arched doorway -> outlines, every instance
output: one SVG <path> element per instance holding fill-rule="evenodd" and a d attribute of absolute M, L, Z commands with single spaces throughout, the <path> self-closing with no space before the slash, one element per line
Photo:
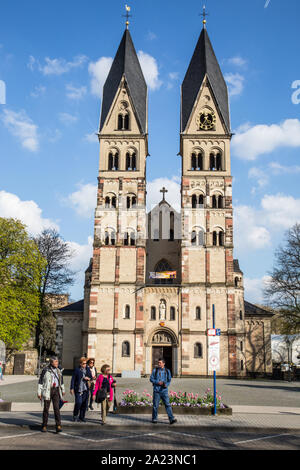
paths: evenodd
<path fill-rule="evenodd" d="M 166 367 L 170 370 L 173 376 L 174 370 L 173 372 L 174 356 L 173 358 L 174 350 L 174 340 L 169 332 L 162 330 L 160 330 L 155 332 L 152 338 L 151 345 L 152 343 L 152 371 L 158 364 L 159 358 L 163 357 L 166 362 Z"/>

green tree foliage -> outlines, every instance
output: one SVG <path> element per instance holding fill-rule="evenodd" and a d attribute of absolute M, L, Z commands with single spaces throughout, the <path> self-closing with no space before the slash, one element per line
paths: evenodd
<path fill-rule="evenodd" d="M 36 344 L 38 344 L 41 333 L 44 339 L 43 347 L 49 353 L 53 352 L 55 349 L 56 321 L 53 315 L 53 307 L 48 294 L 52 294 L 54 296 L 65 293 L 66 289 L 74 283 L 74 273 L 69 269 L 69 264 L 73 256 L 73 253 L 68 243 L 64 241 L 55 229 L 46 229 L 34 239 L 35 243 L 46 262 L 39 289 L 40 297 L 41 315 L 37 324 L 36 333 Z"/>
<path fill-rule="evenodd" d="M 300 224 L 296 223 L 286 234 L 284 244 L 277 249 L 275 253 L 275 260 L 273 269 L 270 275 L 271 277 L 265 290 L 265 297 L 268 302 L 273 308 L 276 314 L 274 321 L 274 326 L 276 320 L 277 332 L 279 329 L 281 334 L 292 334 L 300 332 Z"/>
<path fill-rule="evenodd" d="M 19 221 L 14 219 L 0 218 L 0 337 L 9 349 L 20 349 L 25 342 L 32 336 L 40 315 L 40 302 L 39 289 L 41 284 L 42 274 L 45 268 L 46 263 L 33 240 L 27 234 L 25 226 Z"/>

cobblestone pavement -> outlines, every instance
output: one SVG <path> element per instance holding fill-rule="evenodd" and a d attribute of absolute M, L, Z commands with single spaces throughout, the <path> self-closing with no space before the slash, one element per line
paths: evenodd
<path fill-rule="evenodd" d="M 217 379 L 217 388 L 222 396 L 223 402 L 229 405 L 272 406 L 300 407 L 300 381 L 294 382 L 290 382 L 267 380 L 247 380 L 221 379 Z M 0 398 L 16 402 L 36 402 L 37 380 L 35 377 L 34 380 L 9 384 L 3 383 L 0 387 Z M 194 378 L 176 378 L 172 380 L 170 388 L 176 391 L 183 390 L 185 391 L 204 394 L 207 388 L 212 388 L 212 379 Z M 142 392 L 146 389 L 151 392 L 152 388 L 149 378 L 135 379 L 129 379 L 116 378 L 117 382 L 117 398 L 120 399 L 123 392 L 127 387 L 136 390 L 134 391 Z M 69 394 L 70 376 L 65 376 L 66 396 L 66 400 L 73 402 L 73 397 Z"/>

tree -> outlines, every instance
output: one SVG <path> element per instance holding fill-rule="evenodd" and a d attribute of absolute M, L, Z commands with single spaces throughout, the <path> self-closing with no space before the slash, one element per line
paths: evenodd
<path fill-rule="evenodd" d="M 40 304 L 39 289 L 42 277 L 42 272 L 45 267 L 45 261 L 34 242 L 30 238 L 26 231 L 25 226 L 18 220 L 12 219 L 0 218 L 0 338 L 6 345 L 7 349 L 14 350 L 20 349 L 23 345 L 31 336 L 38 321 L 40 310 Z"/>
<path fill-rule="evenodd" d="M 280 318 L 282 322 L 281 327 L 285 334 L 290 334 L 300 332 L 300 240 L 300 224 L 296 223 L 291 229 L 286 232 L 284 245 L 279 247 L 275 253 L 275 261 L 273 270 L 270 274 L 271 277 L 265 289 L 265 297 L 276 312 L 276 319 Z"/>
<path fill-rule="evenodd" d="M 64 241 L 55 229 L 45 229 L 41 234 L 33 239 L 40 252 L 46 261 L 45 269 L 44 269 L 39 290 L 40 296 L 41 315 L 37 325 L 36 334 L 37 344 L 41 333 L 44 338 L 44 347 L 49 352 L 53 352 L 55 348 L 56 321 L 53 315 L 53 306 L 51 302 L 51 294 L 55 296 L 65 292 L 67 287 L 74 283 L 74 274 L 69 268 L 69 263 L 73 255 L 73 253 L 68 243 Z"/>

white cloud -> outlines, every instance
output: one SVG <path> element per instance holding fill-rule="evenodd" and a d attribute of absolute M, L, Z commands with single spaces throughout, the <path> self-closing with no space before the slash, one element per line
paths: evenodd
<path fill-rule="evenodd" d="M 89 73 L 91 76 L 91 93 L 98 97 L 102 97 L 102 90 L 106 79 L 111 67 L 113 60 L 111 57 L 101 57 L 98 61 L 90 63 L 88 69 Z"/>
<path fill-rule="evenodd" d="M 138 56 L 140 63 L 145 79 L 146 82 L 148 86 L 151 90 L 155 90 L 159 89 L 162 84 L 162 82 L 159 78 L 159 74 L 157 62 L 155 58 L 148 54 L 140 50 L 138 53 Z"/>
<path fill-rule="evenodd" d="M 90 258 L 92 257 L 93 239 L 91 236 L 89 236 L 86 244 L 82 245 L 76 242 L 72 241 L 67 242 L 71 250 L 74 254 L 70 264 L 70 268 L 75 271 L 81 272 L 83 274 L 88 267 Z"/>
<path fill-rule="evenodd" d="M 66 87 L 66 95 L 69 99 L 76 100 L 80 100 L 85 96 L 87 92 L 87 88 L 85 86 L 77 87 L 76 87 L 71 84 L 67 84 Z"/>
<path fill-rule="evenodd" d="M 36 86 L 32 92 L 30 94 L 32 97 L 37 98 L 45 94 L 46 90 L 46 87 L 41 85 L 37 86 Z"/>
<path fill-rule="evenodd" d="M 297 222 L 300 222 L 300 200 L 293 197 L 278 193 L 274 195 L 264 195 L 261 200 L 259 208 L 253 207 L 246 205 L 239 205 L 235 207 L 235 222 L 234 227 L 235 233 L 234 237 L 235 243 L 235 247 L 240 251 L 251 250 L 259 250 L 271 246 L 272 234 L 279 231 L 283 231 L 289 228 Z"/>
<path fill-rule="evenodd" d="M 160 191 L 164 186 L 168 191 L 165 196 L 167 201 L 175 210 L 180 211 L 181 202 L 180 201 L 180 179 L 177 175 L 170 178 L 163 177 L 152 180 L 147 182 L 147 211 L 154 209 L 152 208 L 161 201 L 163 196 Z"/>
<path fill-rule="evenodd" d="M 73 61 L 67 61 L 62 58 L 57 58 L 51 59 L 48 57 L 45 58 L 45 64 L 41 65 L 39 61 L 32 56 L 29 57 L 29 61 L 27 65 L 33 72 L 36 68 L 44 75 L 61 75 L 66 73 L 75 68 L 82 67 L 88 58 L 84 55 L 79 55 L 74 57 Z"/>
<path fill-rule="evenodd" d="M 270 227 L 282 229 L 288 229 L 297 222 L 300 222 L 300 200 L 293 197 L 279 193 L 275 195 L 265 195 L 261 201 L 261 205 L 266 222 Z"/>
<path fill-rule="evenodd" d="M 96 132 L 91 132 L 93 133 L 87 134 L 85 135 L 84 140 L 90 143 L 99 143 L 99 140 Z"/>
<path fill-rule="evenodd" d="M 238 67 L 244 67 L 247 63 L 247 61 L 240 56 L 236 56 L 234 57 L 228 58 L 226 62 L 230 65 L 232 65 Z"/>
<path fill-rule="evenodd" d="M 17 218 L 22 222 L 27 225 L 30 234 L 35 235 L 39 233 L 44 229 L 49 228 L 54 228 L 58 230 L 59 228 L 57 224 L 49 219 L 42 217 L 42 211 L 39 207 L 35 202 L 31 200 L 27 201 L 23 201 L 16 195 L 2 190 L 0 193 L 0 216 L 8 218 Z"/>
<path fill-rule="evenodd" d="M 59 119 L 63 124 L 67 125 L 67 126 L 72 124 L 78 121 L 78 117 L 68 113 L 63 112 L 59 114 Z"/>
<path fill-rule="evenodd" d="M 255 180 L 256 184 L 253 189 L 252 187 L 252 192 L 253 194 L 256 190 L 256 186 L 260 189 L 266 186 L 269 182 L 269 175 L 267 171 L 256 167 L 253 167 L 249 169 L 248 173 L 248 177 Z"/>
<path fill-rule="evenodd" d="M 13 135 L 19 140 L 24 148 L 30 151 L 34 152 L 38 151 L 39 147 L 38 126 L 34 124 L 32 120 L 29 118 L 24 110 L 17 112 L 7 109 L 5 109 L 1 117 L 4 125 L 9 131 Z"/>
<path fill-rule="evenodd" d="M 234 236 L 235 246 L 239 251 L 245 251 L 262 249 L 270 245 L 270 241 L 271 239 L 269 230 L 260 222 L 257 212 L 254 208 L 246 205 L 235 206 L 235 222 L 234 226 L 235 234 Z"/>
<path fill-rule="evenodd" d="M 287 166 L 282 165 L 276 162 L 270 162 L 269 164 L 269 168 L 270 168 L 273 174 L 277 175 L 285 173 L 290 174 L 300 173 L 300 166 L 297 165 Z"/>
<path fill-rule="evenodd" d="M 244 87 L 244 81 L 245 79 L 241 74 L 237 73 L 228 73 L 224 75 L 224 77 L 229 87 L 229 95 L 232 96 L 236 96 L 240 95 L 243 91 Z"/>
<path fill-rule="evenodd" d="M 245 295 L 245 300 L 258 304 L 263 304 L 264 299 L 263 295 L 263 291 L 267 285 L 268 281 L 270 280 L 270 276 L 265 275 L 261 278 L 249 278 L 245 277 L 244 279 Z"/>
<path fill-rule="evenodd" d="M 263 154 L 270 153 L 280 147 L 300 147 L 300 121 L 297 119 L 288 119 L 280 124 L 264 125 L 256 125 L 252 127 L 248 125 L 238 129 L 232 140 L 232 152 L 238 157 L 245 160 L 254 160 L 259 156 Z"/>
<path fill-rule="evenodd" d="M 147 35 L 147 39 L 151 41 L 157 39 L 157 36 L 154 32 L 150 31 L 149 31 Z"/>
<path fill-rule="evenodd" d="M 92 217 L 94 211 L 96 207 L 97 190 L 97 186 L 90 183 L 86 184 L 79 184 L 79 189 L 71 194 L 66 198 L 63 199 L 63 202 L 67 205 L 73 208 L 79 216 L 87 218 Z"/>

